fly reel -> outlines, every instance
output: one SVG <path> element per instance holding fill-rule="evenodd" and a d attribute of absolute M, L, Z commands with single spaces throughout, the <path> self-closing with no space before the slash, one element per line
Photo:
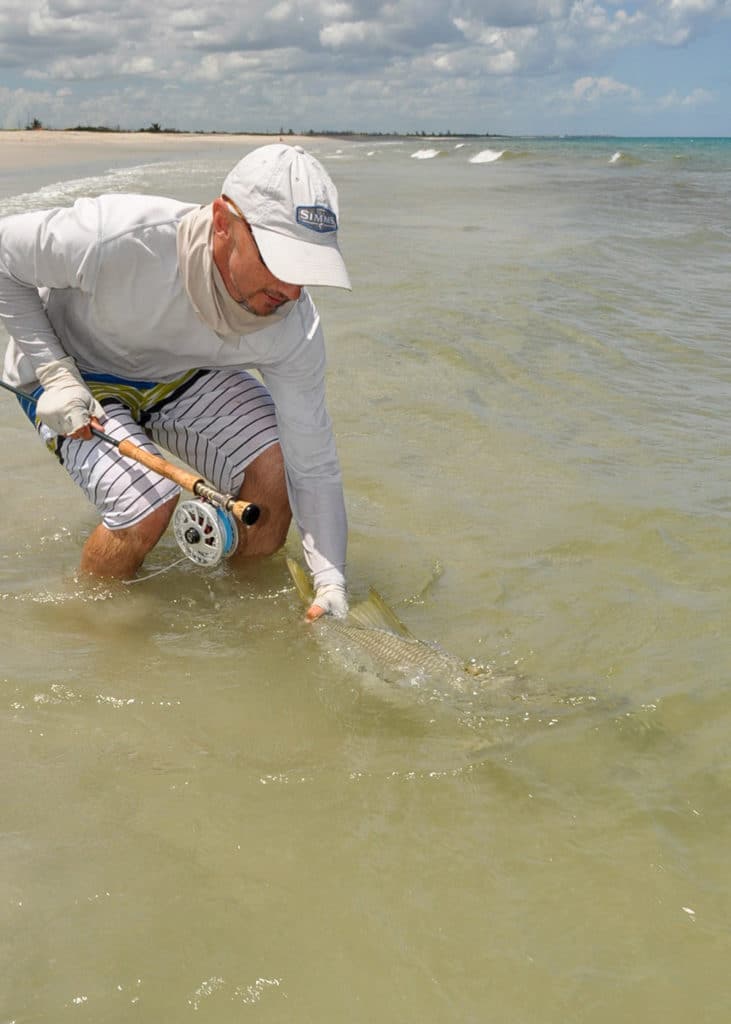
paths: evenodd
<path fill-rule="evenodd" d="M 234 552 L 238 543 L 238 532 L 235 519 L 231 513 L 208 502 L 193 499 L 179 503 L 173 515 L 173 529 L 177 543 L 187 558 L 199 565 L 207 567 L 214 567 Z"/>

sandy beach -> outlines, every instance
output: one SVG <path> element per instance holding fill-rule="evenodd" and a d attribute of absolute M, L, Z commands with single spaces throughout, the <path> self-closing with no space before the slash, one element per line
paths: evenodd
<path fill-rule="evenodd" d="M 207 145 L 230 149 L 233 154 L 248 147 L 281 140 L 293 144 L 300 143 L 307 145 L 317 137 L 292 135 L 202 134 L 186 134 L 158 132 L 103 132 L 32 130 L 0 131 L 0 173 L 83 164 L 106 159 L 153 159 L 159 154 L 182 152 Z"/>

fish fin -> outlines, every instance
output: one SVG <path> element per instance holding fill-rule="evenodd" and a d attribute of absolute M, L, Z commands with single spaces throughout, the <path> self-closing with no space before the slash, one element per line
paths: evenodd
<path fill-rule="evenodd" d="M 373 628 L 388 631 L 409 640 L 416 639 L 378 592 L 371 588 L 367 599 L 351 607 L 348 616 L 349 621 L 363 628 Z M 314 589 L 310 577 L 298 562 L 288 556 L 286 563 L 298 593 L 307 606 L 311 605 L 315 597 Z"/>
<path fill-rule="evenodd" d="M 291 576 L 298 592 L 303 601 L 307 606 L 311 605 L 314 599 L 314 588 L 310 579 L 303 567 L 293 559 L 288 557 L 286 563 Z"/>
<path fill-rule="evenodd" d="M 349 613 L 349 619 L 357 625 L 367 628 L 374 628 L 388 631 L 409 640 L 416 640 L 413 635 L 377 591 L 371 587 L 368 599 L 352 607 Z"/>

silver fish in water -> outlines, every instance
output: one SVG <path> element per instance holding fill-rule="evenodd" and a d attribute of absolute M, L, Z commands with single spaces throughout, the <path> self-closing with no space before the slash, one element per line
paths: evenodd
<path fill-rule="evenodd" d="M 376 591 L 372 588 L 366 600 L 352 606 L 345 620 L 323 615 L 315 624 L 351 656 L 367 655 L 369 665 L 377 675 L 388 680 L 416 686 L 422 684 L 446 686 L 451 692 L 471 693 L 479 684 L 476 679 L 491 677 L 490 669 L 471 661 L 466 663 L 442 648 L 417 639 Z M 287 565 L 296 587 L 304 603 L 309 607 L 315 596 L 310 579 L 300 564 L 288 558 Z"/>

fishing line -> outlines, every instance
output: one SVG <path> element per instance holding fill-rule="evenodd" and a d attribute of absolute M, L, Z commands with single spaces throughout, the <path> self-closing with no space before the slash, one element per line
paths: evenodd
<path fill-rule="evenodd" d="M 126 586 L 130 586 L 145 582 L 169 571 L 179 565 L 189 560 L 186 554 L 167 566 L 141 577 L 137 577 L 133 579 L 120 581 Z"/>

